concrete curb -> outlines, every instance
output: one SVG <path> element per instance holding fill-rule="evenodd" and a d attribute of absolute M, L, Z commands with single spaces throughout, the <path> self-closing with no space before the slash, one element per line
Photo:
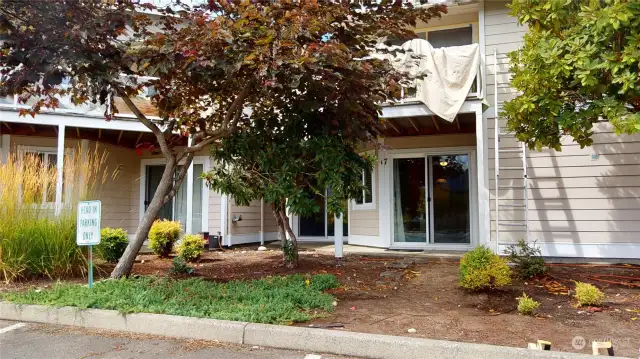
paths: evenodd
<path fill-rule="evenodd" d="M 0 302 L 0 319 L 16 321 L 76 326 L 182 338 L 209 340 L 239 344 L 351 356 L 386 359 L 411 359 L 418 358 L 463 359 L 469 358 L 482 359 L 584 359 L 593 357 L 581 354 L 558 352 L 538 351 L 516 348 L 479 344 L 413 338 L 286 326 L 271 325 L 155 314 L 122 314 L 115 310 L 82 309 L 71 307 L 58 308 L 38 305 L 23 305 L 4 302 Z"/>

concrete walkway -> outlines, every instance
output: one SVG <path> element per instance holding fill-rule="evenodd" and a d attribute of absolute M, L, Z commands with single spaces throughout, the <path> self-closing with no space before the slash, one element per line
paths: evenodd
<path fill-rule="evenodd" d="M 452 261 L 458 261 L 467 252 L 463 251 L 407 250 L 398 250 L 370 247 L 344 244 L 343 251 L 345 255 L 352 255 L 387 258 L 427 258 L 435 260 Z M 335 246 L 333 243 L 325 242 L 310 242 L 300 241 L 298 243 L 301 251 L 314 251 L 329 254 L 334 254 Z M 273 249 L 278 249 L 282 247 L 280 241 L 268 243 L 266 248 Z"/>

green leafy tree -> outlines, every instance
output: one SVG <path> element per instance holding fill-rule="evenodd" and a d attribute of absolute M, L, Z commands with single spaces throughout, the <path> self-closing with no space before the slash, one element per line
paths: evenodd
<path fill-rule="evenodd" d="M 371 169 L 371 162 L 368 157 L 358 155 L 357 150 L 359 142 L 331 129 L 331 121 L 295 112 L 289 112 L 291 117 L 280 130 L 271 129 L 260 124 L 232 138 L 224 140 L 221 145 L 212 148 L 211 155 L 219 161 L 219 165 L 205 176 L 211 187 L 219 192 L 232 195 L 236 203 L 244 205 L 261 198 L 270 204 L 279 227 L 283 245 L 283 258 L 286 266 L 293 267 L 297 265 L 298 253 L 296 237 L 290 226 L 286 210 L 295 215 L 310 216 L 324 209 L 317 205 L 313 195 L 326 198 L 329 213 L 341 214 L 345 209 L 343 205 L 347 199 L 354 198 L 363 193 L 362 170 Z"/>
<path fill-rule="evenodd" d="M 520 23 L 528 25 L 529 31 L 524 37 L 524 44 L 522 48 L 510 54 L 512 78 L 512 85 L 520 92 L 518 96 L 505 104 L 504 109 L 508 128 L 516 133 L 516 137 L 531 148 L 540 149 L 545 146 L 561 150 L 561 136 L 570 135 L 583 147 L 592 144 L 593 124 L 599 121 L 609 120 L 618 133 L 634 133 L 640 130 L 640 1 L 629 0 L 514 0 L 511 6 L 513 16 L 517 17 Z"/>
<path fill-rule="evenodd" d="M 379 5 L 368 1 L 240 1 L 210 0 L 203 7 L 191 8 L 178 3 L 161 9 L 149 4 L 138 5 L 133 1 L 56 1 L 0 0 L 0 34 L 3 38 L 0 55 L 0 96 L 19 95 L 20 102 L 35 101 L 33 107 L 21 114 L 34 116 L 42 110 L 58 108 L 60 96 L 69 96 L 75 104 L 96 103 L 107 105 L 105 115 L 109 119 L 118 113 L 114 98 L 120 97 L 131 112 L 154 134 L 166 162 L 161 182 L 125 252 L 112 273 L 112 277 L 127 276 L 131 271 L 133 262 L 162 206 L 171 200 L 180 187 L 195 153 L 226 138 L 268 116 L 269 128 L 279 128 L 277 122 L 289 120 L 288 116 L 269 116 L 297 109 L 304 112 L 308 104 L 314 118 L 321 102 L 331 107 L 340 101 L 345 112 L 338 118 L 333 111 L 327 119 L 338 128 L 345 125 L 358 136 L 375 135 L 378 123 L 378 104 L 398 95 L 401 76 L 393 70 L 388 62 L 369 58 L 369 53 L 381 37 L 388 36 L 407 39 L 416 36 L 410 29 L 418 19 L 426 21 L 447 9 L 441 5 L 415 9 L 399 1 L 382 1 Z M 159 113 L 160 120 L 148 118 L 133 100 L 144 88 L 150 86 L 156 90 L 152 100 Z M 192 140 L 188 147 L 174 142 L 176 134 L 189 135 Z M 339 89 L 336 94 L 349 93 L 349 97 L 330 95 L 330 89 Z"/>

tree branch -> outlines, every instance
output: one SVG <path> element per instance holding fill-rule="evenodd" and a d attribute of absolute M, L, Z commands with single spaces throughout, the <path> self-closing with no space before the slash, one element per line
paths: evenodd
<path fill-rule="evenodd" d="M 165 203 L 172 199 L 176 194 L 180 187 L 192 162 L 195 153 L 188 153 L 184 162 L 181 166 L 180 170 L 174 180 L 173 186 L 169 192 L 162 201 Z"/>
<path fill-rule="evenodd" d="M 160 146 L 162 152 L 165 156 L 169 157 L 173 157 L 174 155 L 168 145 L 166 140 L 165 133 L 154 123 L 143 114 L 140 110 L 133 102 L 122 88 L 116 86 L 116 90 L 118 94 L 123 100 L 125 104 L 133 113 L 139 121 L 143 123 L 146 127 L 150 129 L 156 137 Z"/>
<path fill-rule="evenodd" d="M 238 96 L 237 96 L 229 107 L 225 115 L 222 123 L 219 129 L 211 131 L 206 129 L 206 134 L 209 136 L 218 137 L 223 136 L 229 133 L 230 129 L 229 125 L 231 122 L 231 129 L 234 130 L 241 116 L 242 112 L 244 108 L 243 106 L 244 102 L 250 91 L 253 86 L 254 81 L 252 80 L 246 85 Z"/>

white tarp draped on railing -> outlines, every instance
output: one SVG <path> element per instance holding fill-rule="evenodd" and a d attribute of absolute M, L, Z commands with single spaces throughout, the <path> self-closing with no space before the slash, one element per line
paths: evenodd
<path fill-rule="evenodd" d="M 433 48 L 428 41 L 421 39 L 413 39 L 400 46 L 394 46 L 388 47 L 382 44 L 377 47 L 378 52 L 375 56 L 379 58 L 386 58 L 399 70 L 407 74 L 410 78 L 415 79 L 417 90 L 416 99 L 422 102 L 435 114 L 448 121 L 453 122 L 460 109 L 465 101 L 476 78 L 481 67 L 480 49 L 478 44 L 439 48 Z M 482 88 L 481 84 L 477 84 L 478 88 Z"/>

